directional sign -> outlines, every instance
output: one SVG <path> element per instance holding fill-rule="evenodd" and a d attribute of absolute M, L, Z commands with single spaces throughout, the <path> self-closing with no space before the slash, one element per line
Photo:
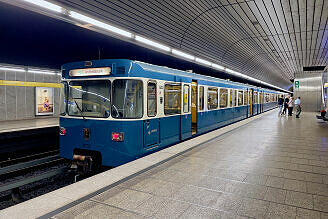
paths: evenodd
<path fill-rule="evenodd" d="M 295 81 L 295 88 L 299 88 L 299 81 Z"/>

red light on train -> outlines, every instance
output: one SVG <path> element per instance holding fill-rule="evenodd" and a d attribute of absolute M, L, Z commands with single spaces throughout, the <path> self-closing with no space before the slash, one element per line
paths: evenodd
<path fill-rule="evenodd" d="M 64 127 L 60 127 L 60 131 L 59 134 L 64 136 L 65 134 L 66 136 L 66 129 Z"/>
<path fill-rule="evenodd" d="M 112 134 L 112 140 L 115 141 L 123 141 L 124 139 L 124 133 L 114 132 Z"/>

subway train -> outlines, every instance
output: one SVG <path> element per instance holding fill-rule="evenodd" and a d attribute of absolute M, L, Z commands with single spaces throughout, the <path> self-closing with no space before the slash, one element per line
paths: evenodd
<path fill-rule="evenodd" d="M 62 76 L 60 116 L 60 155 L 65 158 L 78 161 L 77 163 L 87 160 L 87 166 L 117 166 L 193 137 L 264 112 L 276 107 L 279 92 L 249 85 L 155 65 L 123 59 L 105 59 L 70 63 L 62 65 Z"/>

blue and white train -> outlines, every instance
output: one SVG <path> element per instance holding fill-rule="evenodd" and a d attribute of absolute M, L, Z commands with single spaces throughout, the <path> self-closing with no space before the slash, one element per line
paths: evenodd
<path fill-rule="evenodd" d="M 105 166 L 117 166 L 190 138 L 266 111 L 276 107 L 279 92 L 248 85 L 173 69 L 125 59 L 109 59 L 69 63 L 62 66 L 63 85 L 61 91 L 60 142 L 60 156 L 69 159 L 81 159 L 87 157 L 92 161 Z"/>

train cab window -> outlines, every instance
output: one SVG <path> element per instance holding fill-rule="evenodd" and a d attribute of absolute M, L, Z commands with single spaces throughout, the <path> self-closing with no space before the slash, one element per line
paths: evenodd
<path fill-rule="evenodd" d="M 216 88 L 208 88 L 208 109 L 217 109 L 218 107 L 218 89 Z"/>
<path fill-rule="evenodd" d="M 123 79 L 115 79 L 112 88 L 113 92 L 112 97 L 113 98 L 112 103 L 112 117 L 115 118 L 131 119 L 132 118 L 141 118 L 143 115 L 143 83 L 141 80 Z"/>
<path fill-rule="evenodd" d="M 180 114 L 181 110 L 181 85 L 179 84 L 167 84 L 165 85 L 164 96 L 164 111 L 165 115 L 169 115 Z"/>
<path fill-rule="evenodd" d="M 233 94 L 234 92 L 234 101 L 233 106 L 237 106 L 237 90 L 234 90 Z"/>
<path fill-rule="evenodd" d="M 156 88 L 156 83 L 152 82 L 149 82 L 147 88 L 147 115 L 150 117 L 156 116 L 157 112 L 157 102 L 156 93 L 157 95 Z"/>
<path fill-rule="evenodd" d="M 67 82 L 62 82 L 60 88 L 60 115 L 64 115 L 66 114 L 67 100 L 67 86 L 68 88 Z"/>
<path fill-rule="evenodd" d="M 220 88 L 220 108 L 224 108 L 228 107 L 228 89 L 222 88 Z"/>
<path fill-rule="evenodd" d="M 242 106 L 243 104 L 243 91 L 238 91 L 238 106 Z"/>
<path fill-rule="evenodd" d="M 199 109 L 200 111 L 204 110 L 204 86 L 200 86 L 199 89 Z"/>
<path fill-rule="evenodd" d="M 243 91 L 244 93 L 244 105 L 247 105 L 248 103 L 248 92 L 247 91 Z"/>
<path fill-rule="evenodd" d="M 188 113 L 189 111 L 189 95 L 190 97 L 189 92 L 189 85 L 184 85 L 183 88 L 183 111 L 184 113 Z"/>
<path fill-rule="evenodd" d="M 110 113 L 110 81 L 106 80 L 87 80 L 85 81 L 71 81 L 69 85 L 69 94 L 67 104 L 68 102 L 68 114 L 72 116 L 91 117 L 102 117 L 104 118 L 109 117 Z"/>

